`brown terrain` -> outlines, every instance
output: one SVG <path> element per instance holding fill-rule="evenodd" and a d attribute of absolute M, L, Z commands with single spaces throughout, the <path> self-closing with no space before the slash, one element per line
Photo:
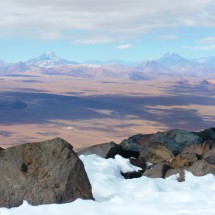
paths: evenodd
<path fill-rule="evenodd" d="M 118 78 L 117 82 L 110 80 L 72 77 L 68 76 L 46 75 L 39 75 L 31 73 L 31 75 L 0 76 L 0 146 L 4 148 L 14 145 L 18 145 L 27 142 L 40 141 L 57 137 L 63 138 L 72 144 L 76 150 L 91 145 L 107 142 L 112 140 L 118 143 L 123 139 L 138 133 L 149 133 L 159 131 L 169 130 L 175 128 L 197 131 L 214 126 L 215 116 L 215 96 L 214 92 L 215 86 L 215 82 L 212 78 L 205 84 L 201 78 L 185 79 L 176 78 L 174 79 L 154 80 L 132 81 Z"/>

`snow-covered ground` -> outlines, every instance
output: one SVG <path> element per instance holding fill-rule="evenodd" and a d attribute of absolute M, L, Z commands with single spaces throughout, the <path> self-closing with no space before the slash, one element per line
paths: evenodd
<path fill-rule="evenodd" d="M 127 180 L 121 176 L 120 171 L 126 172 L 127 171 L 137 170 L 137 168 L 131 165 L 128 160 L 118 156 L 114 159 L 104 159 L 94 155 L 80 157 L 84 163 L 87 172 L 92 185 L 94 198 L 95 197 L 96 201 L 79 199 L 72 203 L 57 205 L 57 204 L 38 206 L 30 206 L 26 201 L 21 207 L 10 209 L 0 208 L 0 215 L 77 215 L 132 215 L 194 215 L 208 215 L 215 214 L 215 176 L 211 175 L 212 174 L 202 177 L 196 177 L 187 171 L 186 176 L 186 181 L 181 183 L 177 182 L 175 175 L 166 179 L 151 179 L 144 177 Z"/>

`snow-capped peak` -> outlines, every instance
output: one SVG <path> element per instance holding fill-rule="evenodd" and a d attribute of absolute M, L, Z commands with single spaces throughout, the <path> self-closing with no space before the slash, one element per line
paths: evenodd
<path fill-rule="evenodd" d="M 55 66 L 59 66 L 73 64 L 78 64 L 75 62 L 69 61 L 59 57 L 52 51 L 47 51 L 45 52 L 37 58 L 32 59 L 27 62 L 28 65 L 33 66 L 45 68 L 47 68 Z"/>

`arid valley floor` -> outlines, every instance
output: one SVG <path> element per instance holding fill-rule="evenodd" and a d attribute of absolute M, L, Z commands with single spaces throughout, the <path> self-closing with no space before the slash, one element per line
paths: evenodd
<path fill-rule="evenodd" d="M 118 143 L 123 139 L 138 133 L 148 133 L 178 128 L 195 131 L 207 128 L 214 126 L 215 116 L 215 100 L 214 87 L 215 81 L 211 79 L 206 84 L 200 79 L 196 78 L 191 80 L 178 79 L 162 80 L 128 81 L 124 80 L 115 82 L 111 81 L 85 79 L 63 76 L 54 76 L 44 75 L 40 76 L 32 75 L 0 76 L 0 146 L 4 148 L 28 142 L 45 140 L 56 137 L 61 137 L 69 142 L 77 149 L 91 145 L 105 142 L 113 140 Z"/>

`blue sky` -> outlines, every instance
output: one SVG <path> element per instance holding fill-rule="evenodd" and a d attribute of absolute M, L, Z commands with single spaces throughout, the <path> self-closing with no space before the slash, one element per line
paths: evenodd
<path fill-rule="evenodd" d="M 155 59 L 160 57 L 168 51 L 174 51 L 187 58 L 195 58 L 207 56 L 215 56 L 215 1 L 211 0 L 162 0 L 160 1 L 154 0 L 48 0 L 0 0 L 0 59 L 10 62 L 20 61 L 24 61 L 37 56 L 48 50 L 52 50 L 58 55 L 66 59 L 80 62 L 91 59 L 103 60 L 118 59 L 133 61 L 142 61 L 148 59 Z"/>

